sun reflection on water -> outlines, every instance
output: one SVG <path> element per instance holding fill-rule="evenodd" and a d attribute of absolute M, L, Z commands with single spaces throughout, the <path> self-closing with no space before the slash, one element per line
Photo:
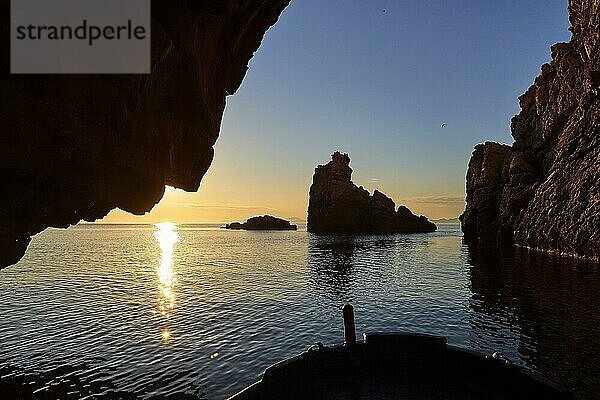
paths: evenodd
<path fill-rule="evenodd" d="M 166 320 L 166 325 L 161 331 L 160 337 L 162 342 L 167 342 L 171 339 L 172 333 L 168 325 L 168 320 L 175 306 L 175 285 L 177 281 L 175 275 L 173 268 L 173 252 L 174 246 L 179 240 L 179 235 L 175 232 L 176 224 L 170 223 L 159 223 L 154 226 L 159 229 L 152 234 L 161 247 L 162 255 L 160 266 L 157 268 L 159 296 L 157 306 L 158 311 Z"/>

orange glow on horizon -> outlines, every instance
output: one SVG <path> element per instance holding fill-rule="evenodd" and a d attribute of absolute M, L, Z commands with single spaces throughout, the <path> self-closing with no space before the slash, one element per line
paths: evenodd
<path fill-rule="evenodd" d="M 307 190 L 300 188 L 289 193 L 277 193 L 273 195 L 267 192 L 255 193 L 249 198 L 240 198 L 240 194 L 236 192 L 235 201 L 228 197 L 224 199 L 217 195 L 209 193 L 202 188 L 196 193 L 188 193 L 178 189 L 168 188 L 162 200 L 148 213 L 142 216 L 136 216 L 120 210 L 113 210 L 104 218 L 97 222 L 106 223 L 141 223 L 154 224 L 161 223 L 166 220 L 181 224 L 192 223 L 221 224 L 237 221 L 243 222 L 250 217 L 267 214 L 283 218 L 297 224 L 302 224 L 306 223 L 308 200 Z M 376 188 L 392 197 L 397 206 L 402 205 L 406 206 L 417 215 L 425 215 L 430 219 L 457 218 L 464 209 L 464 194 L 460 193 L 451 195 L 393 196 L 393 191 L 387 190 L 376 182 L 366 183 L 365 188 L 372 192 Z"/>

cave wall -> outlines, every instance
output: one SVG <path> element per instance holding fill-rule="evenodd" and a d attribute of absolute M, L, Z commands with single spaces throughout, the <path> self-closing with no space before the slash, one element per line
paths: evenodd
<path fill-rule="evenodd" d="M 518 244 L 525 247 L 600 260 L 600 8 L 598 0 L 569 0 L 569 10 L 572 38 L 569 43 L 559 43 L 552 46 L 552 61 L 542 66 L 541 73 L 530 88 L 519 98 L 521 112 L 512 119 L 511 129 L 514 142 L 512 146 L 489 143 L 478 145 L 473 153 L 467 172 L 467 204 L 461 220 L 466 241 L 486 246 Z"/>
<path fill-rule="evenodd" d="M 213 145 L 218 137 L 226 96 L 235 93 L 241 84 L 250 59 L 258 48 L 267 29 L 275 23 L 290 0 L 153 0 L 152 5 L 152 73 L 148 75 L 10 75 L 10 23 L 1 26 L 0 102 L 0 268 L 15 263 L 23 256 L 31 237 L 49 227 L 65 228 L 82 220 L 91 221 L 101 218 L 116 207 L 135 214 L 147 213 L 163 196 L 165 184 L 189 191 L 196 191 L 213 158 Z M 10 13 L 10 0 L 0 0 L 0 13 L 7 23 Z"/>

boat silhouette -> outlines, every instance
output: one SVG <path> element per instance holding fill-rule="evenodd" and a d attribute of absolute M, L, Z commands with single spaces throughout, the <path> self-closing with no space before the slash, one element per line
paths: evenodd
<path fill-rule="evenodd" d="M 312 346 L 305 352 L 267 368 L 261 380 L 232 396 L 229 400 L 311 399 L 462 399 L 548 399 L 572 399 L 571 394 L 566 388 L 555 383 L 527 368 L 513 364 L 505 357 L 497 353 L 487 356 L 470 350 L 448 345 L 446 337 L 409 333 L 366 333 L 363 341 L 356 342 L 353 308 L 347 303 L 343 308 L 344 320 L 345 344 L 338 346 L 325 346 L 320 343 Z"/>

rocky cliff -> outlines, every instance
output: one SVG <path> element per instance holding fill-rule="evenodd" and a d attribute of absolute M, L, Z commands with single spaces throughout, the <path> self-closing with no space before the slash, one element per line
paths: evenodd
<path fill-rule="evenodd" d="M 226 97 L 238 89 L 246 72 L 249 60 L 260 44 L 266 30 L 275 22 L 289 0 L 153 0 L 152 5 L 152 74 L 145 75 L 9 75 L 10 23 L 1 24 L 0 110 L 0 268 L 18 261 L 22 256 L 32 236 L 48 227 L 67 227 L 82 220 L 95 221 L 117 207 L 135 214 L 142 214 L 150 210 L 162 197 L 165 184 L 195 192 L 213 157 L 213 147 L 218 135 Z M 0 0 L 0 13 L 4 21 L 9 21 L 10 0 Z"/>
<path fill-rule="evenodd" d="M 426 217 L 414 215 L 407 207 L 401 205 L 396 211 L 394 201 L 376 189 L 372 195 L 362 187 L 357 187 L 351 180 L 352 170 L 349 165 L 350 159 L 348 155 L 336 152 L 332 155 L 332 159 L 328 164 L 317 166 L 313 177 L 313 182 L 310 188 L 307 227 L 307 231 L 315 233 L 365 234 L 431 232 L 436 230 L 436 225 L 428 221 Z"/>
<path fill-rule="evenodd" d="M 596 0 L 570 0 L 569 8 L 572 37 L 570 43 L 560 43 L 552 46 L 552 61 L 542 66 L 541 73 L 530 88 L 520 98 L 521 112 L 512 119 L 511 130 L 515 143 L 511 146 L 489 143 L 477 145 L 469 164 L 467 175 L 467 204 L 461 220 L 466 241 L 485 245 L 512 244 L 555 252 L 600 259 L 600 3 Z"/>

